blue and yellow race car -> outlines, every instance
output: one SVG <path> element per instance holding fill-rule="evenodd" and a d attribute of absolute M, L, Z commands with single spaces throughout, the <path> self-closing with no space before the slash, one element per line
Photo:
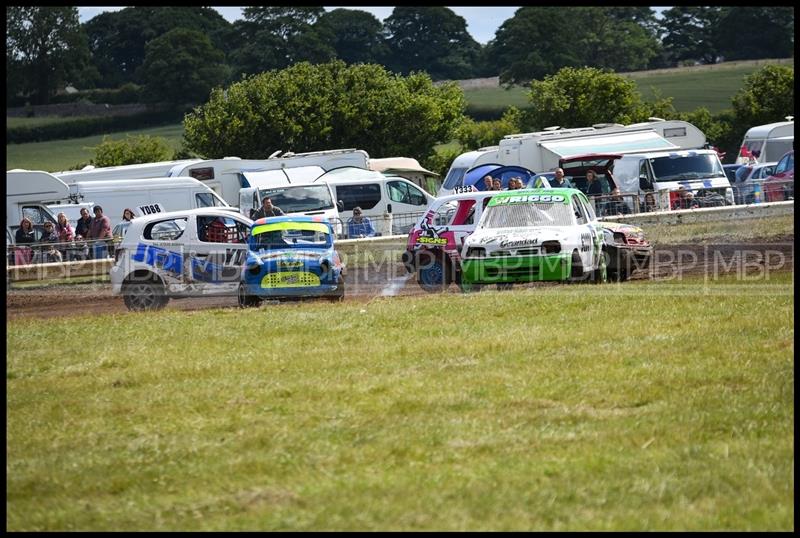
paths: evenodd
<path fill-rule="evenodd" d="M 248 250 L 238 293 L 239 307 L 257 306 L 264 298 L 328 297 L 337 301 L 344 297 L 344 266 L 334 246 L 334 232 L 328 220 L 322 217 L 296 216 L 261 218 L 252 224 L 248 241 Z"/>

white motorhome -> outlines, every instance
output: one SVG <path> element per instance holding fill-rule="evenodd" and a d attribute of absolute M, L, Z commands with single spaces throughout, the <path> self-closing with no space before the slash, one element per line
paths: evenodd
<path fill-rule="evenodd" d="M 137 179 L 167 177 L 169 173 L 175 166 L 184 165 L 200 161 L 200 159 L 185 159 L 128 165 L 105 167 L 95 167 L 90 165 L 80 170 L 54 172 L 50 173 L 68 184 L 78 181 L 102 181 L 124 179 Z"/>
<path fill-rule="evenodd" d="M 193 177 L 205 183 L 231 205 L 240 204 L 240 189 L 254 186 L 247 178 L 253 173 L 276 171 L 276 178 L 282 176 L 285 183 L 306 183 L 312 181 L 325 172 L 340 167 L 349 167 L 368 168 L 369 156 L 365 151 L 354 149 L 339 149 L 295 154 L 287 152 L 280 156 L 276 154 L 267 159 L 256 160 L 234 157 L 212 160 L 207 160 L 178 165 L 172 168 L 167 175 L 171 177 L 180 176 Z"/>
<path fill-rule="evenodd" d="M 752 127 L 746 132 L 742 142 L 740 152 L 736 160 L 736 164 L 752 164 L 778 161 L 784 154 L 793 149 L 794 122 L 792 116 L 787 116 L 787 121 L 768 124 Z"/>
<path fill-rule="evenodd" d="M 440 175 L 422 167 L 416 159 L 405 157 L 393 157 L 389 158 L 369 159 L 369 169 L 375 171 L 392 176 L 398 176 L 403 177 L 416 184 L 425 190 L 433 194 L 439 189 L 440 183 L 437 179 Z"/>
<path fill-rule="evenodd" d="M 33 223 L 37 239 L 40 237 L 43 224 L 49 220 L 55 225 L 56 218 L 46 205 L 46 201 L 55 200 L 68 201 L 70 196 L 69 186 L 59 179 L 46 172 L 33 172 L 25 170 L 9 170 L 6 175 L 6 209 L 7 227 L 13 236 L 18 228 L 23 217 L 29 218 Z"/>
<path fill-rule="evenodd" d="M 331 186 L 336 200 L 341 203 L 339 211 L 345 227 L 345 234 L 347 224 L 352 217 L 352 209 L 360 206 L 363 215 L 371 219 L 378 234 L 390 235 L 407 233 L 434 197 L 404 177 L 386 175 L 378 172 L 353 168 L 340 168 L 328 172 L 316 180 L 317 183 L 326 183 Z"/>
<path fill-rule="evenodd" d="M 686 121 L 651 118 L 651 121 L 629 125 L 613 124 L 597 124 L 591 127 L 564 129 L 556 127 L 537 132 L 506 135 L 496 148 L 486 148 L 460 155 L 451 166 L 439 195 L 450 194 L 455 187 L 460 186 L 467 171 L 482 164 L 517 165 L 535 172 L 545 172 L 557 168 L 559 159 L 572 155 L 591 153 L 622 153 L 702 148 L 706 143 L 706 136 L 696 127 Z"/>

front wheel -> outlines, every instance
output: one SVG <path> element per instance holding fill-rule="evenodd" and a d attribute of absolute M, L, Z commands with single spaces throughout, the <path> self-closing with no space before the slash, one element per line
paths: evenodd
<path fill-rule="evenodd" d="M 169 300 L 165 293 L 164 287 L 159 283 L 152 281 L 144 281 L 142 282 L 129 282 L 123 285 L 122 291 L 124 303 L 130 311 L 156 311 L 165 307 Z"/>
<path fill-rule="evenodd" d="M 603 284 L 608 282 L 608 273 L 607 269 L 608 265 L 608 254 L 605 249 L 602 249 L 600 253 L 600 258 L 598 262 L 598 267 L 592 271 L 592 279 L 593 283 L 598 284 Z"/>
<path fill-rule="evenodd" d="M 451 272 L 448 266 L 444 262 L 442 257 L 435 257 L 432 255 L 428 254 L 420 257 L 417 274 L 417 280 L 422 289 L 430 293 L 442 292 L 448 287 L 452 281 Z"/>
<path fill-rule="evenodd" d="M 240 283 L 237 294 L 238 306 L 241 308 L 249 308 L 258 306 L 261 302 L 259 298 L 252 295 L 248 294 L 244 283 Z"/>

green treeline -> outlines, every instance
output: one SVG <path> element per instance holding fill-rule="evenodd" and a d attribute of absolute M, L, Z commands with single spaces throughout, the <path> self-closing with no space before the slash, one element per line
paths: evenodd
<path fill-rule="evenodd" d="M 658 20 L 653 9 L 641 6 L 522 7 L 499 27 L 494 38 L 486 46 L 478 43 L 468 34 L 465 19 L 446 7 L 396 7 L 383 23 L 369 12 L 339 8 L 327 12 L 321 7 L 245 7 L 242 19 L 229 24 L 216 10 L 206 7 L 130 7 L 114 12 L 105 12 L 80 25 L 76 7 L 11 6 L 7 8 L 7 106 L 23 98 L 33 104 L 49 103 L 56 91 L 68 83 L 80 89 L 117 88 L 129 83 L 142 86 L 145 101 L 190 104 L 204 102 L 214 87 L 225 86 L 251 75 L 286 68 L 301 62 L 316 64 L 339 60 L 349 64 L 378 64 L 399 75 L 424 70 L 434 81 L 499 75 L 503 84 L 526 84 L 569 67 L 591 67 L 621 72 L 699 63 L 794 56 L 794 13 L 792 7 L 672 7 Z"/>

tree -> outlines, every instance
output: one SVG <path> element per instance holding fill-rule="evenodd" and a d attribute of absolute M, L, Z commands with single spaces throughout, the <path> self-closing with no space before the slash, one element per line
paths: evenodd
<path fill-rule="evenodd" d="M 404 155 L 420 159 L 429 154 L 435 144 L 450 140 L 454 129 L 463 118 L 465 103 L 462 91 L 453 82 L 435 87 L 428 75 L 419 74 L 403 77 L 389 73 L 381 66 L 373 64 L 347 65 L 338 60 L 326 64 L 314 65 L 304 62 L 280 71 L 272 71 L 247 78 L 223 90 L 213 89 L 210 100 L 186 116 L 184 140 L 187 149 L 211 158 L 235 155 L 245 158 L 263 158 L 277 150 L 300 152 L 356 146 L 374 155 Z"/>
<path fill-rule="evenodd" d="M 523 130 L 540 130 L 548 126 L 557 125 L 565 128 L 584 127 L 599 123 L 613 122 L 625 124 L 646 119 L 650 109 L 642 101 L 635 84 L 632 80 L 610 72 L 592 68 L 570 68 L 566 67 L 540 81 L 533 81 L 528 96 L 531 105 L 523 114 Z"/>
<path fill-rule="evenodd" d="M 213 46 L 208 37 L 199 32 L 183 28 L 176 28 L 147 43 L 144 63 L 141 68 L 141 79 L 145 82 L 147 99 L 153 102 L 165 101 L 172 104 L 197 103 L 205 101 L 212 87 L 222 85 L 228 76 L 228 69 L 224 63 L 224 54 Z"/>
<path fill-rule="evenodd" d="M 83 26 L 89 38 L 89 44 L 93 61 L 101 73 L 100 87 L 117 87 L 128 82 L 141 82 L 137 77 L 139 68 L 144 63 L 146 43 L 160 36 L 175 28 L 186 28 L 201 32 L 208 37 L 216 47 L 226 53 L 230 51 L 229 44 L 232 40 L 231 26 L 215 9 L 208 7 L 130 7 L 114 12 L 104 12 L 87 21 Z"/>
<path fill-rule="evenodd" d="M 768 65 L 746 77 L 743 88 L 732 98 L 732 104 L 737 126 L 744 128 L 775 122 L 785 121 L 785 116 L 794 114 L 794 68 L 777 65 Z"/>
<path fill-rule="evenodd" d="M 474 67 L 479 58 L 481 47 L 467 32 L 465 19 L 446 7 L 396 7 L 384 23 L 384 30 L 390 53 L 388 65 L 394 71 L 405 74 L 415 71 L 426 71 L 434 80 L 470 78 L 474 73 Z"/>
<path fill-rule="evenodd" d="M 123 140 L 115 140 L 105 137 L 101 143 L 95 147 L 95 158 L 91 161 L 95 166 L 102 167 L 156 162 L 168 160 L 173 157 L 173 152 L 169 145 L 164 138 L 142 135 L 137 137 L 129 136 Z"/>
<path fill-rule="evenodd" d="M 646 12 L 630 8 L 608 7 L 553 7 L 527 6 L 520 9 L 498 29 L 494 40 L 489 43 L 487 53 L 488 60 L 496 66 L 503 84 L 520 84 L 552 74 L 562 67 L 575 67 L 588 66 L 626 71 L 646 68 L 650 60 L 657 57 L 659 48 L 657 37 L 648 21 Z M 569 28 L 569 34 L 555 30 Z"/>
<path fill-rule="evenodd" d="M 57 7 L 7 6 L 7 67 L 14 90 L 32 93 L 34 103 L 46 104 L 55 91 L 66 83 L 80 83 L 81 79 L 90 81 L 93 75 L 90 67 L 86 35 L 81 30 L 76 7 Z"/>
<path fill-rule="evenodd" d="M 384 63 L 388 56 L 388 48 L 382 36 L 383 26 L 380 20 L 370 13 L 359 10 L 351 10 L 339 8 L 323 14 L 317 22 L 317 26 L 327 28 L 331 37 L 331 44 L 338 58 L 349 64 L 362 63 Z"/>
<path fill-rule="evenodd" d="M 713 35 L 713 30 L 718 24 L 720 13 L 720 7 L 679 6 L 664 11 L 661 25 L 664 33 L 663 46 L 666 53 L 673 62 L 692 61 L 701 61 L 707 64 L 716 63 L 719 53 Z"/>
<path fill-rule="evenodd" d="M 243 9 L 244 21 L 237 21 L 236 27 L 244 37 L 231 55 L 231 61 L 237 73 L 255 74 L 274 69 L 282 69 L 299 62 L 306 61 L 317 63 L 327 62 L 335 57 L 335 51 L 331 45 L 332 37 L 322 29 L 315 28 L 315 24 L 324 12 L 323 7 L 250 7 Z"/>
<path fill-rule="evenodd" d="M 722 8 L 717 24 L 712 28 L 715 42 L 720 54 L 727 60 L 737 60 L 792 57 L 794 50 L 794 8 L 789 6 L 779 7 L 737 7 Z"/>
<path fill-rule="evenodd" d="M 521 111 L 515 107 L 511 106 L 504 112 L 501 120 L 477 122 L 468 117 L 456 131 L 456 137 L 459 143 L 463 148 L 472 149 L 489 146 L 496 145 L 500 139 L 507 135 L 520 132 Z"/>

